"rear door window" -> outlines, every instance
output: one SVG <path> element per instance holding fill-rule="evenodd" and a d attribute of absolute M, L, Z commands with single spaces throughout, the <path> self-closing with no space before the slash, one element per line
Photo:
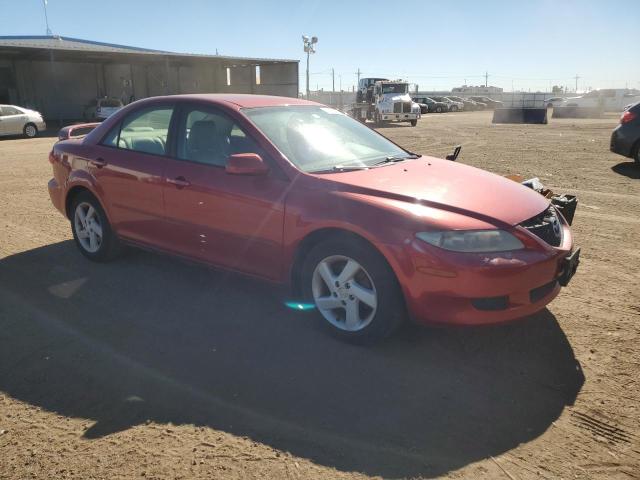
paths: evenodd
<path fill-rule="evenodd" d="M 105 137 L 102 142 L 103 145 L 139 152 L 157 155 L 168 155 L 167 144 L 170 124 L 174 109 L 171 105 L 144 109 L 132 113 L 124 119 L 122 123 L 112 129 Z"/>

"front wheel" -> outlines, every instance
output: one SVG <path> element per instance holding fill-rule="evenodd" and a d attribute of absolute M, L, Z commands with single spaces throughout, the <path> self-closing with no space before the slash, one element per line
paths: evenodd
<path fill-rule="evenodd" d="M 380 127 L 382 126 L 382 122 L 381 117 L 377 111 L 374 115 L 374 123 L 375 127 Z"/>
<path fill-rule="evenodd" d="M 438 113 L 442 113 L 442 107 L 438 106 L 439 107 L 436 107 L 435 111 Z"/>
<path fill-rule="evenodd" d="M 92 261 L 103 262 L 111 260 L 120 253 L 120 245 L 117 237 L 113 231 L 102 207 L 95 197 L 90 192 L 83 192 L 74 199 L 70 212 L 73 237 L 78 248 L 83 255 Z"/>
<path fill-rule="evenodd" d="M 34 124 L 30 123 L 26 125 L 25 125 L 23 129 L 23 133 L 25 137 L 29 138 L 33 138 L 37 136 L 38 132 L 37 128 Z"/>
<path fill-rule="evenodd" d="M 458 107 L 454 105 L 454 106 L 451 107 L 451 111 L 453 112 L 457 112 L 458 111 Z"/>
<path fill-rule="evenodd" d="M 302 277 L 306 299 L 314 303 L 317 309 L 317 317 L 321 324 L 332 333 L 348 341 L 365 342 L 379 340 L 390 335 L 404 321 L 405 311 L 402 295 L 394 273 L 381 255 L 366 243 L 358 239 L 345 238 L 330 240 L 317 245 L 309 253 L 304 263 Z"/>

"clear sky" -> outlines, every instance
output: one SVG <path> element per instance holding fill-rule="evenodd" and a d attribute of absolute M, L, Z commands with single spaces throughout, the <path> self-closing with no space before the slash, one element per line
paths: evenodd
<path fill-rule="evenodd" d="M 331 89 L 331 68 L 335 69 L 336 88 L 350 89 L 355 82 L 358 67 L 365 76 L 401 77 L 419 85 L 421 90 L 446 89 L 464 84 L 477 85 L 484 83 L 484 72 L 489 71 L 489 83 L 506 89 L 547 90 L 553 84 L 575 86 L 575 74 L 579 75 L 578 89 L 616 87 L 640 88 L 640 0 L 542 0 L 514 1 L 342 0 L 269 1 L 247 0 L 220 1 L 189 0 L 48 0 L 49 27 L 58 35 L 179 52 L 227 55 L 300 59 L 300 91 L 304 90 L 305 59 L 301 34 L 318 35 L 317 53 L 311 57 L 311 88 Z M 0 35 L 31 35 L 46 34 L 42 0 L 0 0 Z"/>

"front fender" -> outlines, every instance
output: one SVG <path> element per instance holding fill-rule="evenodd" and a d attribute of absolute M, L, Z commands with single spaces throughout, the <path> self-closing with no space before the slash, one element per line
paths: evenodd
<path fill-rule="evenodd" d="M 318 231 L 328 229 L 339 230 L 358 235 L 370 243 L 386 260 L 399 278 L 405 273 L 412 271 L 411 258 L 404 258 L 401 246 L 412 240 L 417 227 L 416 220 L 409 215 L 400 214 L 397 210 L 387 209 L 377 204 L 376 199 L 370 199 L 365 196 L 356 196 L 338 191 L 328 192 L 323 189 L 292 191 L 286 201 L 283 237 L 283 249 L 284 265 L 294 266 L 298 250 L 305 239 Z M 290 268 L 284 270 L 290 273 Z"/>

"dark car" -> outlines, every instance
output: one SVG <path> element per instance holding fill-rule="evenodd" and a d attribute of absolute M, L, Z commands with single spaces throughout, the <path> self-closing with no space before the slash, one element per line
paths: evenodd
<path fill-rule="evenodd" d="M 447 96 L 447 98 L 453 101 L 463 103 L 464 107 L 464 111 L 469 111 L 478 110 L 486 108 L 486 104 L 480 104 L 468 98 L 464 98 L 456 96 Z"/>
<path fill-rule="evenodd" d="M 487 107 L 488 108 L 493 109 L 498 108 L 502 108 L 503 106 L 503 102 L 486 97 L 482 96 L 473 96 L 472 95 L 471 100 L 484 103 Z"/>
<path fill-rule="evenodd" d="M 446 97 L 442 96 L 433 96 L 429 98 L 431 98 L 437 102 L 443 103 L 447 105 L 448 111 L 453 112 L 461 111 L 465 108 L 462 102 L 454 101 Z"/>
<path fill-rule="evenodd" d="M 449 108 L 447 104 L 443 102 L 436 101 L 429 97 L 414 97 L 413 101 L 419 104 L 421 109 L 421 113 L 425 113 L 434 112 L 439 113 L 448 112 Z"/>
<path fill-rule="evenodd" d="M 638 165 L 640 165 L 640 102 L 633 104 L 633 105 L 624 111 L 620 119 L 620 124 L 614 130 L 611 137 L 610 148 L 611 151 L 629 158 L 633 158 Z"/>

